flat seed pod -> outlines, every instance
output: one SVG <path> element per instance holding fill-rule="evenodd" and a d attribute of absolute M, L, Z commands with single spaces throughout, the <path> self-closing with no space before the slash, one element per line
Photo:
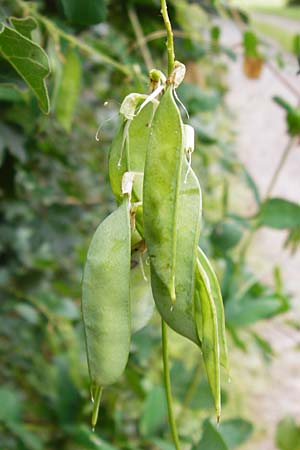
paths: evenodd
<path fill-rule="evenodd" d="M 111 187 L 114 195 L 119 204 L 122 200 L 123 196 L 121 186 L 122 182 L 122 178 L 125 172 L 143 172 L 150 131 L 150 127 L 158 101 L 152 101 L 143 108 L 137 116 L 134 116 L 132 120 L 123 121 L 117 134 L 112 143 L 109 153 L 109 175 Z M 141 200 L 143 187 L 142 178 L 140 182 L 135 184 L 133 192 L 133 201 Z"/>
<path fill-rule="evenodd" d="M 194 300 L 195 268 L 198 242 L 200 233 L 201 211 L 201 189 L 197 178 L 193 171 L 189 167 L 185 155 L 183 158 L 180 186 L 178 200 L 177 223 L 176 267 L 175 278 L 176 301 L 173 305 L 168 290 L 156 273 L 153 265 L 151 268 L 151 282 L 153 294 L 157 307 L 161 315 L 166 322 L 173 330 L 189 339 L 198 345 L 201 345 L 195 325 L 194 314 Z M 187 178 L 186 174 L 189 169 Z"/>
<path fill-rule="evenodd" d="M 131 329 L 132 333 L 135 333 L 146 326 L 153 314 L 154 308 L 154 302 L 151 290 L 149 265 L 145 264 L 145 260 L 139 252 L 134 252 L 137 253 L 131 257 L 131 263 L 135 265 L 131 268 L 130 279 L 131 319 Z"/>
<path fill-rule="evenodd" d="M 152 267 L 156 274 L 169 291 L 172 302 L 176 301 L 175 284 L 177 217 L 178 199 L 183 150 L 183 127 L 179 111 L 173 96 L 173 87 L 169 86 L 162 98 L 155 114 L 151 128 L 145 166 L 144 178 L 143 201 L 144 233 Z"/>
<path fill-rule="evenodd" d="M 211 292 L 214 302 L 217 316 L 218 328 L 218 332 L 220 348 L 220 362 L 223 367 L 228 371 L 229 371 L 228 353 L 226 340 L 225 321 L 225 317 L 222 296 L 219 283 L 217 277 L 211 264 L 207 257 L 203 251 L 199 246 L 198 249 L 198 257 L 199 261 L 204 269 L 209 280 L 210 288 Z"/>
<path fill-rule="evenodd" d="M 199 336 L 202 340 L 202 353 L 208 379 L 214 400 L 215 408 L 218 421 L 221 413 L 221 392 L 220 369 L 220 351 L 218 331 L 218 326 L 217 313 L 212 294 L 208 277 L 198 258 L 197 260 L 196 271 L 195 307 L 196 311 L 195 317 L 200 336 Z M 201 316 L 197 315 L 201 310 Z"/>
<path fill-rule="evenodd" d="M 130 293 L 129 289 L 130 271 L 130 221 L 129 202 L 126 196 L 122 204 L 99 225 L 91 241 L 84 270 L 82 288 L 82 311 L 85 331 L 88 363 L 91 381 L 93 386 L 108 386 L 118 380 L 125 368 L 129 354 L 130 338 L 130 313 L 129 309 Z"/>

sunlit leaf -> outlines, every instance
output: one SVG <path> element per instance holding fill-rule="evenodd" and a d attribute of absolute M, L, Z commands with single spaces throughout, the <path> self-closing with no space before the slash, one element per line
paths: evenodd
<path fill-rule="evenodd" d="M 38 45 L 15 30 L 5 25 L 4 24 L 0 33 L 0 53 L 14 68 L 32 90 L 36 96 L 43 111 L 48 113 L 50 108 L 48 94 L 45 81 L 45 78 L 49 75 L 50 71 L 48 58 L 44 50 Z"/>

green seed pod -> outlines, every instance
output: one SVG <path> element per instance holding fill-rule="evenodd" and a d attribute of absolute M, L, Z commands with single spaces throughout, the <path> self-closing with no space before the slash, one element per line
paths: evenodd
<path fill-rule="evenodd" d="M 131 309 L 131 331 L 134 333 L 145 327 L 153 315 L 154 307 L 154 302 L 151 290 L 150 279 L 150 269 L 140 251 L 138 251 L 133 253 L 131 260 L 132 266 L 130 276 L 130 287 Z"/>
<path fill-rule="evenodd" d="M 130 319 L 129 304 L 130 294 L 129 290 L 130 270 L 130 222 L 129 199 L 125 197 L 122 204 L 99 225 L 91 241 L 84 270 L 82 288 L 82 311 L 85 331 L 88 362 L 90 377 L 93 386 L 106 386 L 116 382 L 123 372 L 126 365 L 129 353 L 130 337 Z"/>
<path fill-rule="evenodd" d="M 175 285 L 176 255 L 176 246 L 178 198 L 183 152 L 183 128 L 180 113 L 174 99 L 172 86 L 169 86 L 162 98 L 153 119 L 146 158 L 144 177 L 143 204 L 144 230 L 146 242 L 153 270 L 169 291 L 172 302 L 176 300 Z"/>
<path fill-rule="evenodd" d="M 194 293 L 196 257 L 200 231 L 201 213 L 201 190 L 197 177 L 189 166 L 184 155 L 183 160 L 178 202 L 177 223 L 176 270 L 175 279 L 176 301 L 173 305 L 168 290 L 156 273 L 153 267 L 151 271 L 151 282 L 153 294 L 157 307 L 161 315 L 166 322 L 173 330 L 189 339 L 200 346 L 201 344 L 195 325 L 194 310 Z M 188 176 L 186 176 L 188 169 L 189 171 Z"/>
<path fill-rule="evenodd" d="M 114 195 L 119 204 L 122 200 L 122 180 L 124 173 L 128 171 L 137 172 L 144 172 L 145 159 L 150 131 L 150 127 L 154 114 L 158 102 L 152 101 L 143 108 L 138 115 L 131 120 L 126 121 L 122 123 L 118 132 L 112 143 L 109 154 L 109 175 L 111 187 Z M 140 181 L 135 183 L 133 193 L 133 201 L 141 200 L 143 185 L 141 176 Z"/>
<path fill-rule="evenodd" d="M 223 303 L 222 296 L 219 283 L 217 277 L 213 268 L 210 262 L 205 254 L 199 246 L 197 255 L 199 262 L 206 274 L 208 279 L 211 293 L 214 303 L 217 315 L 218 331 L 220 350 L 220 362 L 223 367 L 228 371 L 229 371 L 228 353 L 226 340 L 225 319 L 224 308 Z"/>
<path fill-rule="evenodd" d="M 195 317 L 200 339 L 202 340 L 202 351 L 204 363 L 206 370 L 208 379 L 214 400 L 217 419 L 219 421 L 221 410 L 220 357 L 220 348 L 218 330 L 218 320 L 217 313 L 210 285 L 209 279 L 199 259 L 197 259 L 196 272 L 195 307 Z"/>

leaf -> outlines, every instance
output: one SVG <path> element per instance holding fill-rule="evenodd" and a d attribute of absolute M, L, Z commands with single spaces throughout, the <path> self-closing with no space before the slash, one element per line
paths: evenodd
<path fill-rule="evenodd" d="M 274 102 L 278 104 L 281 107 L 287 112 L 291 112 L 293 109 L 293 107 L 285 100 L 282 97 L 278 96 L 274 96 L 273 98 Z"/>
<path fill-rule="evenodd" d="M 254 180 L 250 174 L 245 167 L 242 167 L 242 174 L 246 183 L 250 189 L 253 195 L 256 202 L 257 206 L 260 206 L 261 202 L 260 194 L 257 186 Z"/>
<path fill-rule="evenodd" d="M 212 230 L 211 236 L 210 237 L 213 244 L 215 246 L 220 250 L 222 254 L 236 246 L 240 241 L 243 235 L 241 228 L 238 223 L 234 221 L 230 221 L 228 220 L 217 223 Z"/>
<path fill-rule="evenodd" d="M 253 426 L 250 422 L 245 420 L 240 418 L 231 419 L 220 423 L 219 430 L 226 444 L 230 450 L 232 450 L 238 447 L 246 441 L 248 440 L 253 431 Z"/>
<path fill-rule="evenodd" d="M 74 423 L 74 424 L 63 427 L 67 434 L 71 435 L 73 440 L 76 445 L 85 450 L 117 450 L 115 447 L 107 443 L 98 437 L 92 430 L 92 428 L 87 426 L 88 425 Z"/>
<path fill-rule="evenodd" d="M 271 228 L 278 229 L 290 229 L 295 227 L 300 226 L 300 206 L 296 203 L 286 200 L 282 198 L 271 198 L 262 205 L 261 210 L 258 216 L 259 224 L 261 226 L 267 226 Z"/>
<path fill-rule="evenodd" d="M 0 389 L 0 421 L 7 423 L 18 422 L 21 416 L 21 404 L 20 400 L 19 395 L 14 389 L 7 386 L 2 386 Z"/>
<path fill-rule="evenodd" d="M 27 38 L 31 40 L 32 38 L 31 34 L 33 30 L 37 28 L 37 24 L 36 20 L 32 17 L 29 16 L 25 18 L 20 18 L 12 17 L 10 18 L 10 22 L 18 32 Z"/>
<path fill-rule="evenodd" d="M 18 89 L 14 84 L 10 83 L 0 83 L 0 101 L 17 102 L 22 102 L 26 101 L 26 97 L 25 93 Z"/>
<path fill-rule="evenodd" d="M 48 113 L 50 108 L 48 94 L 46 86 L 45 79 L 50 73 L 49 63 L 47 55 L 41 47 L 12 28 L 3 25 L 3 27 L 0 33 L 0 54 L 9 62 L 28 85 L 31 88 L 38 100 L 41 108 L 46 113 Z"/>
<path fill-rule="evenodd" d="M 222 436 L 216 428 L 209 419 L 206 419 L 203 424 L 203 432 L 202 437 L 199 443 L 194 446 L 192 450 L 199 450 L 203 449 L 208 450 L 230 450 L 226 444 Z"/>
<path fill-rule="evenodd" d="M 106 17 L 107 9 L 106 5 L 106 1 L 102 0 L 85 0 L 84 2 L 81 0 L 61 0 L 65 14 L 69 21 L 75 24 L 82 25 L 90 25 L 99 23 L 104 21 Z"/>
<path fill-rule="evenodd" d="M 17 436 L 21 440 L 24 445 L 26 449 L 35 450 L 43 450 L 44 448 L 43 442 L 39 436 L 35 433 L 28 430 L 23 424 L 19 423 L 10 423 L 9 427 L 13 434 Z"/>
<path fill-rule="evenodd" d="M 174 445 L 167 441 L 165 441 L 161 439 L 153 439 L 151 442 L 158 448 L 156 449 L 163 450 L 174 450 Z"/>
<path fill-rule="evenodd" d="M 164 423 L 167 411 L 166 401 L 164 389 L 160 386 L 156 386 L 149 392 L 146 398 L 144 403 L 143 410 L 140 421 L 140 431 L 143 436 L 150 436 L 155 435 Z"/>
<path fill-rule="evenodd" d="M 221 98 L 220 94 L 215 91 L 205 91 L 201 90 L 198 86 L 193 84 L 186 83 L 181 85 L 178 89 L 178 95 L 182 101 L 186 106 L 190 114 L 194 114 L 199 113 L 199 111 L 209 112 L 211 111 L 215 111 L 220 104 Z"/>
<path fill-rule="evenodd" d="M 294 418 L 290 417 L 284 417 L 278 424 L 276 432 L 276 443 L 277 447 L 281 450 L 300 450 L 300 426 L 296 424 Z"/>
<path fill-rule="evenodd" d="M 281 298 L 275 295 L 264 295 L 256 298 L 251 296 L 247 296 L 243 299 L 239 300 L 232 298 L 232 300 L 228 301 L 225 308 L 226 312 L 226 318 L 230 326 L 247 326 L 260 320 L 268 318 L 287 310 Z"/>
<path fill-rule="evenodd" d="M 58 122 L 61 124 L 66 131 L 70 131 L 80 90 L 82 70 L 80 60 L 77 53 L 74 49 L 70 49 L 65 56 L 65 59 L 55 96 L 54 107 Z"/>

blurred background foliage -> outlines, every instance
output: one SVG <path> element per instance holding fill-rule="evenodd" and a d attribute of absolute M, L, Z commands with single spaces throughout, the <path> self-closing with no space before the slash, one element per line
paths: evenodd
<path fill-rule="evenodd" d="M 2 450 L 82 449 L 121 450 L 156 449 L 171 450 L 162 377 L 159 319 L 156 312 L 146 327 L 134 335 L 129 363 L 122 380 L 105 392 L 98 426 L 94 433 L 90 427 L 91 404 L 80 309 L 82 268 L 91 236 L 97 225 L 115 206 L 108 182 L 107 161 L 109 146 L 118 126 L 118 108 L 124 96 L 133 91 L 148 92 L 147 72 L 150 64 L 160 69 L 166 68 L 165 37 L 158 0 L 134 0 L 123 2 L 104 0 L 38 0 L 34 2 L 1 0 L 0 19 L 6 27 L 0 34 L 0 290 L 1 297 L 0 440 Z M 197 142 L 193 162 L 204 192 L 204 223 L 201 244 L 213 259 L 221 281 L 231 348 L 237 346 L 246 352 L 250 340 L 267 360 L 273 352 L 269 343 L 250 329 L 253 323 L 287 311 L 291 301 L 283 289 L 279 267 L 274 268 L 274 284 L 266 285 L 258 280 L 246 261 L 247 237 L 261 226 L 287 229 L 297 249 L 300 223 L 299 206 L 279 198 L 262 202 L 256 184 L 234 154 L 234 131 L 231 114 L 225 103 L 227 66 L 235 59 L 234 49 L 223 46 L 221 31 L 215 19 L 222 13 L 234 18 L 236 10 L 217 1 L 169 1 L 169 10 L 175 32 L 176 58 L 188 66 L 186 81 L 177 92 L 191 115 L 190 122 L 196 128 Z M 171 374 L 180 436 L 184 449 L 229 450 L 240 447 L 252 433 L 253 425 L 231 407 L 231 394 L 225 386 L 223 397 L 225 417 L 218 429 L 214 423 L 212 402 L 207 382 L 196 349 L 182 338 L 171 333 Z M 230 188 L 233 177 L 249 191 L 257 203 L 257 215 L 245 218 L 230 206 L 233 193 Z M 259 57 L 257 37 L 249 30 L 242 40 L 246 56 Z M 279 448 L 297 450 L 282 443 L 283 427 L 293 427 L 297 440 L 298 426 L 287 419 L 280 426 L 277 438 Z M 299 112 L 292 114 L 284 102 L 279 102 L 289 112 L 291 136 L 299 135 Z M 16 58 L 19 51 L 29 60 L 23 64 Z M 100 143 L 93 139 L 99 126 Z M 247 24 L 247 16 L 240 12 L 239 18 Z M 286 208 L 284 224 L 280 212 L 282 207 Z M 45 116 L 48 109 L 48 90 L 51 109 Z"/>

